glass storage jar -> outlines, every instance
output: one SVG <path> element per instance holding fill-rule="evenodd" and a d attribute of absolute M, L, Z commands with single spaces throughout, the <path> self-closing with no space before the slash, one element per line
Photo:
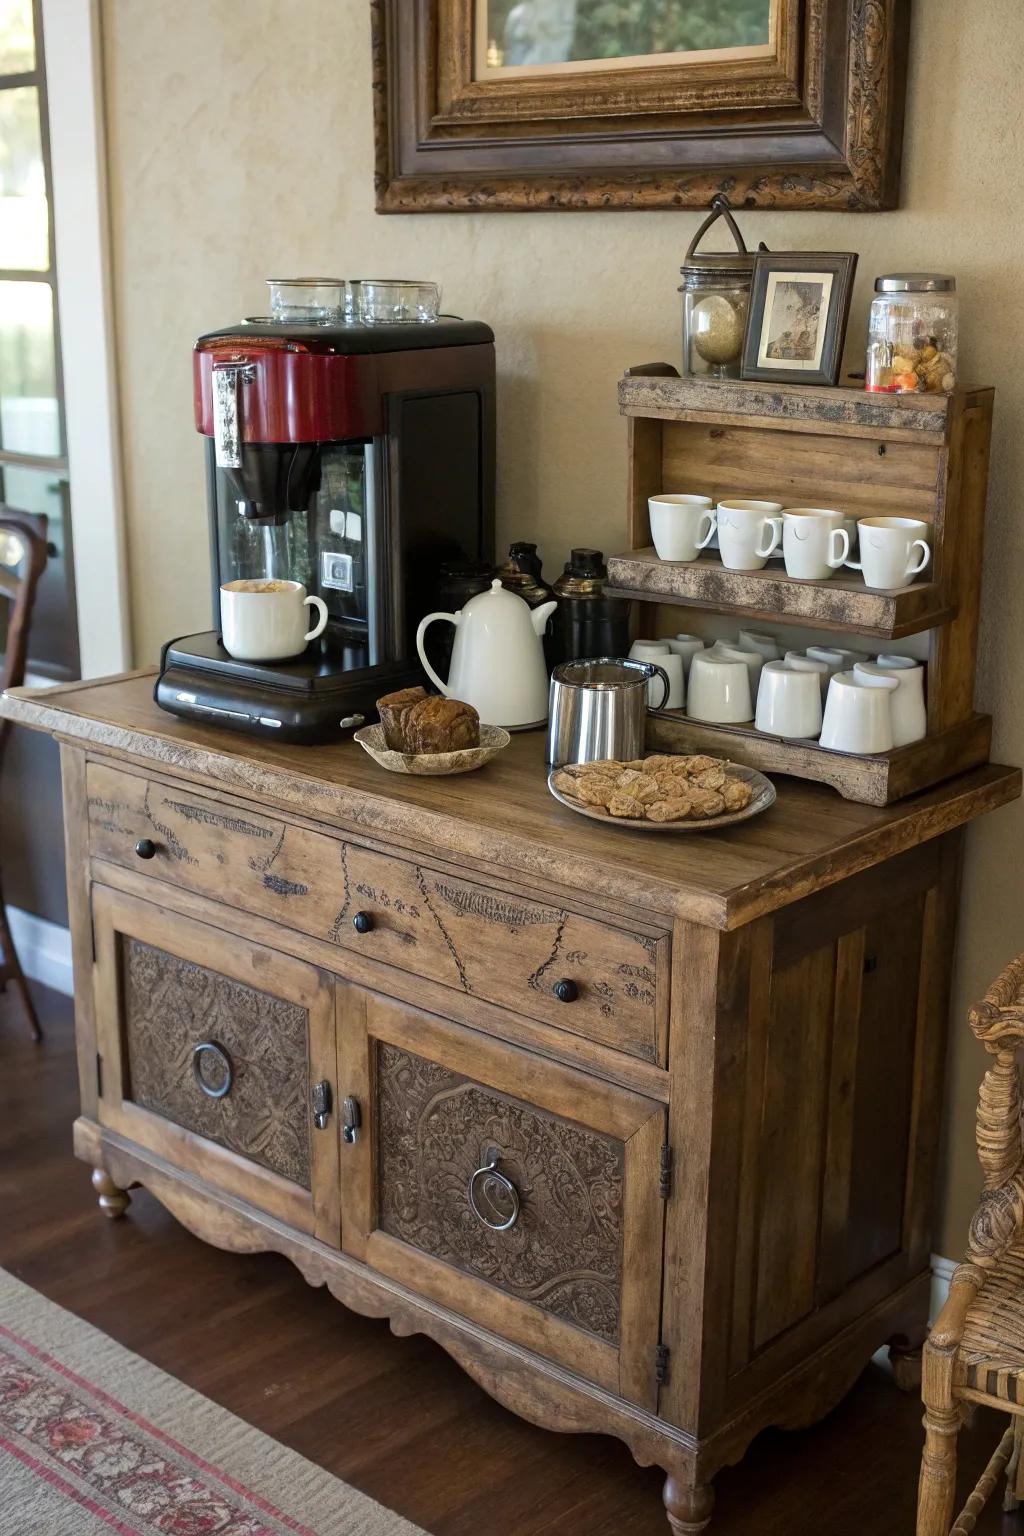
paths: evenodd
<path fill-rule="evenodd" d="M 870 313 L 865 387 L 870 391 L 951 393 L 956 385 L 958 302 L 954 277 L 927 273 L 903 273 L 877 277 Z"/>
<path fill-rule="evenodd" d="M 725 198 L 719 194 L 712 202 L 712 213 L 697 231 L 681 267 L 683 304 L 683 375 L 717 378 L 739 378 L 742 349 L 751 289 L 754 255 L 748 252 Z M 720 216 L 726 220 L 738 248 L 733 252 L 697 252 L 698 243 Z"/>

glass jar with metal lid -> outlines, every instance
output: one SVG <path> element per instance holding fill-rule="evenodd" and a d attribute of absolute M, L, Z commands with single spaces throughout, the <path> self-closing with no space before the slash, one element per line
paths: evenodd
<path fill-rule="evenodd" d="M 958 306 L 955 277 L 928 273 L 897 273 L 877 278 L 870 313 L 865 387 L 870 391 L 951 393 L 956 385 Z"/>
<path fill-rule="evenodd" d="M 747 249 L 724 196 L 718 194 L 711 203 L 712 212 L 696 233 L 681 267 L 683 304 L 683 375 L 716 378 L 739 378 L 741 356 L 751 289 L 754 257 Z M 698 252 L 697 248 L 705 234 L 720 217 L 725 219 L 736 245 L 734 252 Z"/>

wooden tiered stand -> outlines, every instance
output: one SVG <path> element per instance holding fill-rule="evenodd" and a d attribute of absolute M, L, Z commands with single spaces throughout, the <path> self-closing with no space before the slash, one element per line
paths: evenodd
<path fill-rule="evenodd" d="M 657 604 L 677 605 L 776 625 L 801 626 L 875 642 L 879 651 L 910 635 L 928 631 L 927 738 L 885 754 L 860 756 L 830 751 L 813 742 L 784 740 L 747 727 L 691 722 L 682 711 L 655 712 L 650 721 L 649 744 L 663 750 L 705 750 L 750 766 L 832 784 L 845 798 L 882 806 L 988 761 L 992 721 L 973 707 L 984 520 L 993 390 L 959 391 L 951 396 L 868 393 L 861 389 L 683 379 L 667 364 L 653 364 L 629 372 L 619 385 L 620 408 L 629 424 L 629 551 L 609 559 L 609 593 L 640 600 L 642 635 L 659 633 Z M 833 507 L 854 516 L 903 515 L 924 519 L 932 525 L 932 559 L 924 578 L 899 591 L 872 592 L 852 570 L 822 583 L 788 578 L 780 560 L 756 572 L 730 572 L 713 553 L 686 564 L 659 561 L 651 544 L 647 499 L 663 491 L 777 500 L 785 506 Z"/>

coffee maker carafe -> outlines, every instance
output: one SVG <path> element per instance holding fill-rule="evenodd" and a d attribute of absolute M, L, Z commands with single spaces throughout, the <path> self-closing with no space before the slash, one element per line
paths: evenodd
<path fill-rule="evenodd" d="M 417 623 L 432 606 L 440 567 L 448 561 L 493 561 L 494 485 L 494 349 L 491 329 L 477 322 L 442 320 L 382 325 L 248 323 L 201 337 L 193 350 L 196 429 L 205 437 L 214 625 L 219 627 L 220 585 L 245 579 L 296 581 L 325 602 L 328 620 L 324 633 L 301 656 L 284 663 L 241 662 L 226 654 L 217 629 L 170 642 L 164 649 L 156 701 L 174 713 L 297 742 L 334 740 L 373 716 L 376 697 L 422 680 L 414 648 Z"/>

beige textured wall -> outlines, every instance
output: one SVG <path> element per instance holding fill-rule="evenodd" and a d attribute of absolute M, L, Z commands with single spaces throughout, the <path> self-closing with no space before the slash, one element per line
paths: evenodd
<path fill-rule="evenodd" d="M 441 280 L 448 309 L 488 320 L 496 330 L 499 362 L 499 538 L 536 537 L 552 574 L 572 542 L 619 546 L 624 514 L 624 429 L 617 415 L 615 384 L 625 365 L 678 355 L 678 264 L 700 216 L 689 213 L 376 216 L 373 211 L 368 19 L 364 0 L 103 0 L 108 100 L 112 215 L 135 639 L 139 661 L 153 660 L 163 639 L 208 623 L 207 555 L 201 453 L 191 425 L 190 348 L 196 333 L 263 309 L 263 277 L 271 272 L 412 272 Z M 888 214 L 748 214 L 741 220 L 749 240 L 777 248 L 855 248 L 861 253 L 849 351 L 859 352 L 872 277 L 881 270 L 934 267 L 956 272 L 962 294 L 962 374 L 998 389 L 989 511 L 979 703 L 996 716 L 996 755 L 1024 762 L 1024 630 L 1021 625 L 1024 340 L 1021 329 L 1024 259 L 1020 210 L 1024 136 L 1018 64 L 1024 52 L 1022 0 L 917 0 L 907 125 L 903 209 Z M 944 1154 L 940 1252 L 958 1252 L 977 1187 L 972 1150 L 973 1101 L 983 1057 L 967 1038 L 964 1007 L 1023 943 L 1024 814 L 1015 806 L 974 828 L 969 837 L 951 1054 L 950 1129 Z"/>

